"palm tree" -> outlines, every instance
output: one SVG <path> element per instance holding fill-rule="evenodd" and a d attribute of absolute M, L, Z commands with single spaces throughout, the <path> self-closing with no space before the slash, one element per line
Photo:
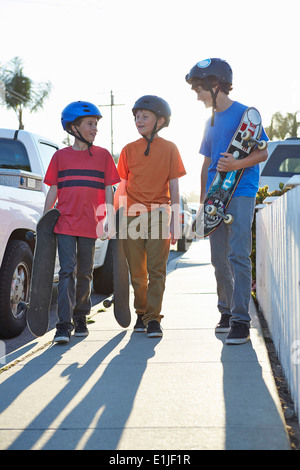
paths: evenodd
<path fill-rule="evenodd" d="M 31 112 L 35 112 L 39 109 L 42 108 L 44 99 L 49 95 L 52 86 L 51 82 L 39 83 L 35 83 L 28 77 L 23 74 L 23 68 L 22 61 L 19 57 L 15 57 L 3 67 L 4 71 L 0 71 L 0 81 L 4 82 L 5 90 L 5 103 L 8 109 L 12 109 L 17 113 L 19 124 L 19 129 L 24 129 L 23 118 L 23 109 L 28 108 Z"/>
<path fill-rule="evenodd" d="M 270 127 L 266 127 L 266 131 L 271 141 L 275 138 L 282 140 L 286 139 L 288 136 L 292 137 L 297 138 L 298 133 L 298 129 L 300 126 L 300 122 L 297 121 L 297 114 L 299 111 L 294 112 L 296 113 L 287 113 L 284 117 L 280 112 L 276 112 L 276 113 L 272 115 Z"/>

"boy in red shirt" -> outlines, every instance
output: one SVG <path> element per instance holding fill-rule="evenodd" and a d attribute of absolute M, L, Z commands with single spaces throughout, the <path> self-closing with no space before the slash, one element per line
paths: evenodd
<path fill-rule="evenodd" d="M 166 268 L 170 245 L 170 231 L 172 244 L 176 243 L 180 231 L 178 214 L 179 204 L 179 191 L 178 178 L 186 174 L 179 152 L 175 144 L 159 137 L 158 132 L 169 125 L 171 111 L 167 102 L 157 96 L 147 95 L 137 100 L 132 110 L 135 118 L 136 127 L 142 138 L 125 146 L 122 150 L 118 164 L 118 170 L 121 180 L 115 196 L 116 210 L 124 201 L 127 218 L 127 232 L 124 241 L 124 247 L 129 266 L 132 284 L 135 298 L 134 303 L 135 309 L 138 316 L 134 331 L 147 331 L 147 337 L 162 337 L 162 331 L 160 326 L 162 301 L 166 277 Z"/>
<path fill-rule="evenodd" d="M 50 186 L 45 203 L 44 212 L 52 208 L 57 199 L 57 208 L 60 212 L 60 216 L 54 230 L 57 235 L 60 266 L 58 290 L 58 318 L 57 329 L 54 342 L 64 343 L 69 341 L 72 329 L 72 317 L 74 322 L 75 336 L 87 336 L 86 317 L 90 312 L 91 304 L 90 298 L 92 274 L 94 261 L 95 243 L 97 236 L 97 226 L 102 218 L 96 214 L 104 214 L 104 210 L 98 210 L 106 204 L 107 214 L 107 223 L 105 235 L 108 239 L 114 236 L 113 192 L 112 186 L 120 181 L 112 156 L 106 149 L 92 145 L 97 133 L 98 120 L 102 117 L 97 107 L 90 102 L 78 101 L 69 104 L 62 112 L 61 118 L 63 129 L 76 138 L 73 146 L 58 150 L 53 156 L 45 176 L 44 182 Z"/>

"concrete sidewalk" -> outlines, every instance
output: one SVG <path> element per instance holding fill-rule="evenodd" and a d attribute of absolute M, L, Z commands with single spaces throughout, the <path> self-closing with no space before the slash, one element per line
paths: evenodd
<path fill-rule="evenodd" d="M 112 307 L 107 312 L 97 313 L 99 305 L 93 309 L 95 323 L 89 325 L 90 335 L 84 339 L 73 337 L 68 345 L 52 345 L 53 331 L 8 356 L 6 368 L 0 375 L 0 449 L 85 449 L 128 450 L 161 450 L 290 449 L 289 442 L 267 353 L 253 306 L 251 311 L 254 318 L 251 331 L 251 341 L 244 345 L 230 346 L 225 344 L 226 334 L 215 334 L 214 328 L 219 318 L 214 274 L 210 261 L 209 241 L 203 240 L 192 244 L 187 253 L 173 261 L 169 267 L 163 309 L 165 317 L 162 321 L 164 335 L 162 339 L 147 338 L 144 333 L 133 333 L 134 317 L 128 330 L 122 330 L 114 319 Z"/>

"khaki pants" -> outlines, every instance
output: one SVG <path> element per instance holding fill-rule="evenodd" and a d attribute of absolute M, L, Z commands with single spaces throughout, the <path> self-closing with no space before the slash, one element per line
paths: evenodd
<path fill-rule="evenodd" d="M 166 268 L 170 246 L 169 229 L 170 217 L 167 213 L 156 209 L 154 211 L 134 217 L 127 217 L 127 235 L 124 240 L 124 247 L 129 267 L 132 285 L 134 290 L 134 306 L 137 314 L 143 315 L 143 321 L 146 327 L 150 320 L 157 320 L 159 323 L 163 315 L 160 314 L 162 306 L 163 294 L 165 289 L 166 273 Z"/>

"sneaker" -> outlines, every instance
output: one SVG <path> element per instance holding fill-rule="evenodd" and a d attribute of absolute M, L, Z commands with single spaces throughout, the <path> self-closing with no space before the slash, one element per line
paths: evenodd
<path fill-rule="evenodd" d="M 216 326 L 215 328 L 215 332 L 218 333 L 226 333 L 230 331 L 230 321 L 231 315 L 229 314 L 222 314 L 219 322 Z"/>
<path fill-rule="evenodd" d="M 88 329 L 86 325 L 86 316 L 82 316 L 84 317 L 79 317 L 76 319 L 74 319 L 74 325 L 75 329 L 74 336 L 79 337 L 84 337 L 89 335 L 89 333 Z"/>
<path fill-rule="evenodd" d="M 150 337 L 162 337 L 163 335 L 162 330 L 158 321 L 154 320 L 148 323 L 147 330 L 147 336 Z"/>
<path fill-rule="evenodd" d="M 136 323 L 134 327 L 134 331 L 137 332 L 146 332 L 146 328 L 143 322 L 142 317 L 143 315 L 138 314 Z"/>
<path fill-rule="evenodd" d="M 249 326 L 246 324 L 239 322 L 232 322 L 230 331 L 226 339 L 226 344 L 231 344 L 233 345 L 246 343 L 250 338 L 250 333 Z"/>
<path fill-rule="evenodd" d="M 56 332 L 55 336 L 53 340 L 54 342 L 61 343 L 68 343 L 70 339 L 71 333 L 69 329 L 64 326 L 58 326 Z"/>

